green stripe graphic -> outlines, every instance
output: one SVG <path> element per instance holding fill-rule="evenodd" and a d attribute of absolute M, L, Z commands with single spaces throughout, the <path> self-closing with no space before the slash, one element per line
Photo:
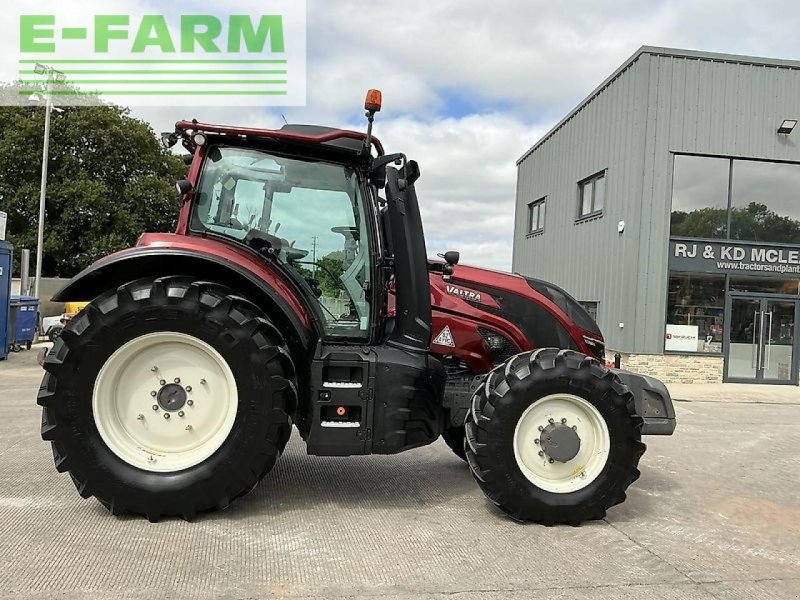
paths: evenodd
<path fill-rule="evenodd" d="M 282 75 L 287 74 L 287 70 L 182 70 L 137 70 L 63 70 L 61 72 L 67 75 L 72 74 L 95 74 L 114 75 L 137 74 L 161 74 L 178 75 L 223 74 L 253 74 Z M 28 75 L 35 74 L 35 70 L 19 70 L 20 74 Z"/>
<path fill-rule="evenodd" d="M 30 75 L 35 75 L 32 65 L 38 63 L 52 65 L 69 77 L 65 82 L 50 82 L 52 96 L 122 95 L 156 96 L 235 96 L 239 95 L 258 96 L 287 96 L 287 59 L 218 59 L 200 58 L 182 59 L 151 58 L 101 59 L 60 59 L 47 56 L 38 58 L 19 59 L 20 84 L 34 87 L 20 88 L 19 95 L 40 91 L 43 81 L 31 79 Z M 64 28 L 61 35 L 65 39 L 86 39 L 86 30 L 82 28 Z M 196 86 L 236 86 L 236 89 L 158 89 L 167 86 L 176 86 L 185 84 Z M 85 90 L 67 88 L 73 85 L 97 85 L 103 89 Z M 152 87 L 154 89 L 142 89 L 135 87 L 128 89 L 109 89 L 115 85 Z M 173 75 L 175 79 L 168 80 L 145 77 L 149 75 Z M 253 77 L 228 79 L 224 76 L 252 76 Z M 258 77 L 265 76 L 284 76 L 279 79 Z M 93 75 L 107 78 L 80 78 Z M 184 79 L 193 75 L 205 77 Z"/>
<path fill-rule="evenodd" d="M 288 60 L 282 59 L 57 59 L 50 57 L 43 57 L 39 59 L 30 59 L 18 60 L 22 64 L 34 64 L 38 63 L 57 64 L 286 64 Z"/>
<path fill-rule="evenodd" d="M 258 96 L 268 95 L 272 96 L 287 95 L 288 92 L 284 90 L 261 90 L 257 91 L 253 90 L 97 90 L 93 91 L 75 90 L 52 90 L 50 94 L 61 96 L 100 95 L 162 95 L 166 96 L 177 95 L 193 95 L 197 96 L 210 95 L 251 95 Z M 39 90 L 19 90 L 18 94 L 23 95 Z"/>
<path fill-rule="evenodd" d="M 180 83 L 217 85 L 236 84 L 258 85 L 260 84 L 267 85 L 288 84 L 287 80 L 228 79 L 220 79 L 216 80 L 200 79 L 159 80 L 151 79 L 92 79 L 90 80 L 72 80 L 64 82 L 54 82 L 50 85 L 57 86 L 64 86 L 82 84 L 140 84 L 173 85 Z M 20 85 L 37 85 L 41 86 L 42 82 L 35 80 L 19 80 Z"/>

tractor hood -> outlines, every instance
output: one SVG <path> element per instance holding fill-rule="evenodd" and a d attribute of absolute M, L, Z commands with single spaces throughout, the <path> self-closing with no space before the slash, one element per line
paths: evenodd
<path fill-rule="evenodd" d="M 507 320 L 524 333 L 532 348 L 549 347 L 569 348 L 593 355 L 604 361 L 605 348 L 602 334 L 596 322 L 576 300 L 561 288 L 538 279 L 482 268 L 465 265 L 456 265 L 450 278 L 443 274 L 444 263 L 437 261 L 429 261 L 430 281 L 434 305 L 443 302 L 443 298 L 449 297 L 460 300 L 464 304 L 447 302 L 450 312 L 460 304 L 471 312 L 478 309 Z"/>

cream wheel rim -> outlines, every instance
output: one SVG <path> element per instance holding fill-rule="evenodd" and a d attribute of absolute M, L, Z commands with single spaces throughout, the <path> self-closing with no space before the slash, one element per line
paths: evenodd
<path fill-rule="evenodd" d="M 610 436 L 606 422 L 595 406 L 583 398 L 570 394 L 552 394 L 537 400 L 524 411 L 516 426 L 513 439 L 515 459 L 520 470 L 531 483 L 548 492 L 564 494 L 584 489 L 597 478 L 606 466 L 610 451 Z M 553 445 L 548 447 L 549 432 L 556 432 L 564 442 L 558 452 Z M 575 454 L 571 457 L 562 455 L 566 445 L 571 445 Z M 548 454 L 548 449 L 556 458 Z"/>
<path fill-rule="evenodd" d="M 114 454 L 132 466 L 155 472 L 173 472 L 189 468 L 206 460 L 219 449 L 231 433 L 238 409 L 238 393 L 235 378 L 225 359 L 209 344 L 193 336 L 175 332 L 157 332 L 138 337 L 124 344 L 108 358 L 98 374 L 93 390 L 92 407 L 95 424 L 103 441 Z"/>

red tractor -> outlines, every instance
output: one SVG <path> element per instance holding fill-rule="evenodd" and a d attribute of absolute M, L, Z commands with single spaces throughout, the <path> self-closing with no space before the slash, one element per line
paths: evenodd
<path fill-rule="evenodd" d="M 601 519 L 608 508 L 624 500 L 626 488 L 638 478 L 643 434 L 671 435 L 676 423 L 667 388 L 658 380 L 604 367 L 604 339 L 592 318 L 564 291 L 540 280 L 458 265 L 458 252 L 447 252 L 441 261 L 428 261 L 415 186 L 420 173 L 417 163 L 400 153 L 387 155 L 372 133 L 373 116 L 380 108 L 380 92 L 367 95 L 367 133 L 293 124 L 274 131 L 183 122 L 161 139 L 169 146 L 182 141 L 191 165 L 187 179 L 178 183 L 182 204 L 175 234 L 143 234 L 135 247 L 103 258 L 77 276 L 54 297 L 58 301 L 93 299 L 68 325 L 46 358 L 38 403 L 43 407 L 42 438 L 51 442 L 57 471 L 68 472 L 82 497 L 94 496 L 115 515 L 130 512 L 155 520 L 223 508 L 253 488 L 278 460 L 295 425 L 312 455 L 392 454 L 435 442 L 440 436 L 464 459 L 485 495 L 512 518 L 549 524 Z"/>

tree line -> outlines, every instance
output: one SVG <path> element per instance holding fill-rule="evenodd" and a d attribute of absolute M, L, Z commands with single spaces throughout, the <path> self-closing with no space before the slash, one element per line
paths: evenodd
<path fill-rule="evenodd" d="M 178 197 L 174 187 L 176 181 L 186 176 L 186 168 L 181 159 L 162 147 L 149 124 L 131 116 L 128 108 L 105 104 L 96 106 L 67 106 L 52 114 L 47 186 L 43 270 L 44 277 L 71 277 L 100 257 L 134 244 L 142 231 L 165 232 L 174 230 L 178 212 Z M 15 247 L 15 274 L 19 266 L 19 249 L 36 249 L 45 108 L 37 106 L 0 106 L 0 209 L 8 214 L 7 238 Z"/>

